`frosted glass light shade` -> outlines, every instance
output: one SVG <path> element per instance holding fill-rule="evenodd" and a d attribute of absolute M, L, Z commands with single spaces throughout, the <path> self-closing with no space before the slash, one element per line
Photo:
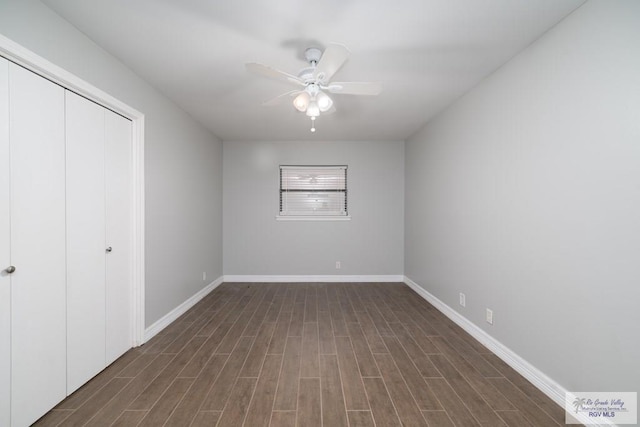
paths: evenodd
<path fill-rule="evenodd" d="M 333 103 L 332 99 L 325 93 L 323 92 L 319 92 L 316 97 L 317 102 L 319 109 L 322 112 L 326 112 L 332 107 Z"/>
<path fill-rule="evenodd" d="M 320 109 L 317 102 L 315 101 L 311 101 L 308 106 L 306 111 L 306 115 L 310 117 L 318 117 L 320 114 Z"/>
<path fill-rule="evenodd" d="M 309 106 L 310 98 L 309 94 L 305 91 L 301 93 L 294 99 L 293 104 L 296 109 L 301 112 L 305 112 Z"/>

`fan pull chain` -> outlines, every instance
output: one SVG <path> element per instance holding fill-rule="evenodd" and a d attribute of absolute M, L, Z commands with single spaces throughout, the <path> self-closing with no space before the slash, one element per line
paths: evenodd
<path fill-rule="evenodd" d="M 316 131 L 315 125 L 315 121 L 316 117 L 312 116 L 311 119 L 312 123 L 310 131 L 312 132 L 312 133 Z"/>

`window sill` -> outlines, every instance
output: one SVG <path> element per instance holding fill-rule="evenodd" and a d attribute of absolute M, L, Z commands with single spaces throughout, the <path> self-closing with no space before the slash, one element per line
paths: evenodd
<path fill-rule="evenodd" d="M 279 221 L 350 221 L 352 216 L 282 216 L 278 215 L 274 218 Z"/>

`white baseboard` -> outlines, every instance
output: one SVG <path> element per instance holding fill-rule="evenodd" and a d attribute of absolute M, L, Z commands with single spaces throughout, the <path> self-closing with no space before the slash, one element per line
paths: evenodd
<path fill-rule="evenodd" d="M 502 360 L 524 377 L 551 399 L 563 408 L 565 408 L 565 394 L 567 390 L 531 364 L 483 330 L 413 281 L 405 275 L 404 282 L 423 298 L 431 304 L 468 333 L 494 353 Z M 580 421 L 586 424 L 590 419 L 579 417 L 575 417 Z M 616 426 L 610 423 L 605 425 Z"/>
<path fill-rule="evenodd" d="M 315 282 L 325 283 L 330 282 L 403 282 L 405 278 L 403 275 L 224 275 L 224 282 L 262 282 L 266 283 L 281 282 L 298 282 L 302 283 Z"/>
<path fill-rule="evenodd" d="M 195 294 L 144 330 L 144 342 L 146 342 L 161 331 L 178 318 L 221 284 L 223 283 L 225 277 L 221 276 L 220 277 Z"/>

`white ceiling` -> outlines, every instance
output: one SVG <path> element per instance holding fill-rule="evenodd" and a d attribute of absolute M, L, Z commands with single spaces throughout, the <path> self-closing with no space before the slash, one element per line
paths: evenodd
<path fill-rule="evenodd" d="M 41 0 L 47 5 L 176 103 L 223 140 L 403 140 L 415 133 L 423 124 L 536 39 L 586 0 L 329 0 L 312 2 L 291 0 Z M 286 84 L 246 73 L 244 63 L 258 62 L 295 74 L 306 65 L 301 54 L 309 46 L 323 47 L 332 42 L 342 43 L 351 50 L 351 58 L 332 80 L 339 81 L 380 81 L 384 92 L 378 97 L 333 96 L 337 112 L 317 119 L 317 133 L 310 133 L 310 120 L 287 103 L 274 107 L 263 107 L 261 103 L 291 89 Z"/>

